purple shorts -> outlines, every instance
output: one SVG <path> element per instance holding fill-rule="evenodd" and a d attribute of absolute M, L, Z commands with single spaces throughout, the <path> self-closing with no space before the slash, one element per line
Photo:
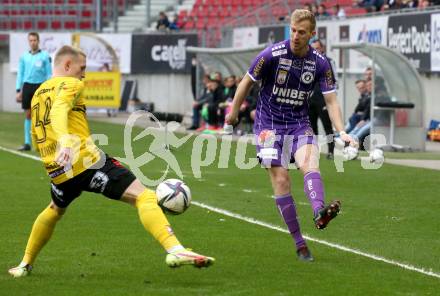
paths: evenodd
<path fill-rule="evenodd" d="M 288 168 L 289 164 L 295 162 L 294 156 L 297 150 L 301 147 L 308 144 L 318 145 L 312 129 L 308 123 L 291 129 L 280 129 L 274 130 L 264 129 L 256 133 L 256 144 L 257 156 L 260 162 L 263 167 L 281 166 Z"/>

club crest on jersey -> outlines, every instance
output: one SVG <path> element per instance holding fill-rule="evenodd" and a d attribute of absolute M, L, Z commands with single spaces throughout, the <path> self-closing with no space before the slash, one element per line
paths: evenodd
<path fill-rule="evenodd" d="M 284 70 L 280 70 L 278 73 L 277 78 L 277 83 L 280 84 L 284 84 L 286 82 L 287 74 L 288 72 Z"/>
<path fill-rule="evenodd" d="M 301 78 L 302 82 L 306 84 L 310 84 L 313 81 L 314 77 L 313 73 L 309 72 L 304 72 L 301 76 Z"/>
<path fill-rule="evenodd" d="M 258 145 L 268 148 L 269 147 L 273 147 L 276 140 L 276 136 L 273 130 L 264 130 L 260 132 L 260 133 L 257 140 L 258 140 Z"/>

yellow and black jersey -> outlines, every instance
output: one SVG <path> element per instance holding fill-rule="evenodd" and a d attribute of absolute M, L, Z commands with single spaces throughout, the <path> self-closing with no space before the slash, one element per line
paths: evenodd
<path fill-rule="evenodd" d="M 39 152 L 49 176 L 55 184 L 61 183 L 72 177 L 76 176 L 91 166 L 98 161 L 100 157 L 99 150 L 93 143 L 90 138 L 90 133 L 86 115 L 86 108 L 83 94 L 84 82 L 72 77 L 55 77 L 48 80 L 41 85 L 34 94 L 31 105 L 32 119 L 32 124 L 31 128 L 33 144 Z M 72 168 L 60 167 L 55 161 L 58 149 L 62 147 L 67 147 L 72 148 L 73 154 Z"/>

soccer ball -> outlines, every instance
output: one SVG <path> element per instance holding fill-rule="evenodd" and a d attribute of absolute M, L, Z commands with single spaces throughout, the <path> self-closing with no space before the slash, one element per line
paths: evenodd
<path fill-rule="evenodd" d="M 348 161 L 349 160 L 353 160 L 357 158 L 358 154 L 358 149 L 352 146 L 348 146 L 343 149 L 343 153 L 344 159 Z"/>
<path fill-rule="evenodd" d="M 370 160 L 371 163 L 380 164 L 382 164 L 384 161 L 384 157 L 383 150 L 378 148 L 375 148 L 374 150 L 370 152 L 369 156 Z"/>
<path fill-rule="evenodd" d="M 172 214 L 176 215 L 181 214 L 190 206 L 191 200 L 191 193 L 189 187 L 182 181 L 178 179 L 167 179 L 159 184 L 156 189 L 156 193 L 159 206 L 165 211 Z"/>

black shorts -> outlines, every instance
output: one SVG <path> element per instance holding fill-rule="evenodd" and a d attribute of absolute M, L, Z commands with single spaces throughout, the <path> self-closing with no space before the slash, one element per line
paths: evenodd
<path fill-rule="evenodd" d="M 24 82 L 22 89 L 22 109 L 26 110 L 31 108 L 31 101 L 34 94 L 41 84 L 34 84 Z"/>
<path fill-rule="evenodd" d="M 100 193 L 111 199 L 119 200 L 125 191 L 136 178 L 131 171 L 124 167 L 116 160 L 106 155 L 106 160 L 104 166 L 99 169 L 88 169 L 71 179 L 59 184 L 51 183 L 51 194 L 53 202 L 60 208 L 65 208 L 84 191 Z"/>

